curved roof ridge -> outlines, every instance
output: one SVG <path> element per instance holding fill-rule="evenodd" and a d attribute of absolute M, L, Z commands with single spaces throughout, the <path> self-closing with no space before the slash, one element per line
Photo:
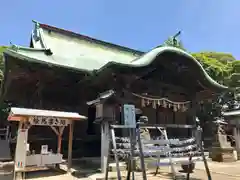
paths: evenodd
<path fill-rule="evenodd" d="M 104 69 L 107 67 L 111 66 L 111 64 L 120 64 L 124 66 L 139 67 L 144 67 L 149 65 L 155 61 L 157 57 L 158 56 L 166 52 L 168 52 L 180 55 L 181 56 L 183 56 L 190 61 L 192 61 L 196 66 L 199 70 L 199 74 L 200 72 L 202 77 L 206 79 L 209 83 L 218 88 L 222 89 L 226 89 L 229 87 L 220 84 L 210 77 L 201 64 L 201 63 L 190 54 L 178 48 L 169 46 L 160 46 L 162 47 L 157 47 L 151 50 L 139 57 L 131 61 L 130 64 L 126 64 L 120 63 L 110 62 L 108 63 L 103 67 L 100 69 Z"/>

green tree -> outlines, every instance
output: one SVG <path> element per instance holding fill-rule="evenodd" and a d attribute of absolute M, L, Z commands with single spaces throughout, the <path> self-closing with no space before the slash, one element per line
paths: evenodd
<path fill-rule="evenodd" d="M 4 46 L 0 46 L 0 81 L 4 80 L 3 79 L 3 73 L 4 65 L 3 58 L 3 54 L 4 50 L 8 47 Z"/>
<path fill-rule="evenodd" d="M 9 111 L 9 105 L 7 104 L 8 103 L 0 102 L 0 118 L 3 119 L 7 119 L 7 118 Z M 2 83 L 3 77 L 4 62 L 3 59 L 3 53 L 7 47 L 5 46 L 0 46 L 0 84 Z"/>
<path fill-rule="evenodd" d="M 215 117 L 219 117 L 226 106 L 230 109 L 235 108 L 238 101 L 240 102 L 240 62 L 235 59 L 231 54 L 216 52 L 202 52 L 198 53 L 192 53 L 192 56 L 196 58 L 202 65 L 203 67 L 212 78 L 222 84 L 229 86 L 232 90 L 232 91 L 219 95 L 215 96 L 211 102 L 205 102 L 199 110 L 198 115 L 201 120 L 212 121 Z M 182 43 L 179 39 L 175 38 L 180 35 L 180 31 L 174 36 L 170 37 L 164 42 L 162 46 L 170 46 L 178 48 L 186 51 Z"/>

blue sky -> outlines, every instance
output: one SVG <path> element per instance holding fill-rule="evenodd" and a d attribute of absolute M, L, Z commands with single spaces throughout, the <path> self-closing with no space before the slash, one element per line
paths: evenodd
<path fill-rule="evenodd" d="M 65 1 L 61 0 L 43 0 L 39 1 L 33 0 L 9 0 L 1 2 L 1 9 L 0 44 L 7 45 L 11 42 L 16 44 L 29 46 L 30 34 L 33 27 L 32 18 L 42 23 L 49 24 L 110 42 L 136 49 L 146 51 L 162 43 L 167 37 L 175 34 L 178 30 L 182 30 L 181 39 L 188 50 L 193 52 L 204 51 L 215 51 L 232 53 L 236 58 L 240 59 L 240 20 L 240 0 L 69 0 Z"/>

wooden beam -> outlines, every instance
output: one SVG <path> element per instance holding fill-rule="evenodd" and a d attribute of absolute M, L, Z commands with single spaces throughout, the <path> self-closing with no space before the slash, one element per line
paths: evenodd
<path fill-rule="evenodd" d="M 62 137 L 63 131 L 65 127 L 63 126 L 61 127 L 59 127 L 58 141 L 58 147 L 57 152 L 60 153 L 61 153 L 62 141 Z"/>
<path fill-rule="evenodd" d="M 212 99 L 214 95 L 211 91 L 207 90 L 203 90 L 205 91 L 201 91 L 196 93 L 196 97 L 197 101 L 205 100 L 208 99 Z"/>
<path fill-rule="evenodd" d="M 50 126 L 53 131 L 54 131 L 56 135 L 59 135 L 59 133 L 55 127 L 54 126 Z"/>
<path fill-rule="evenodd" d="M 62 137 L 59 133 L 58 138 L 58 142 L 57 153 L 59 153 L 60 155 L 61 151 L 62 141 Z"/>
<path fill-rule="evenodd" d="M 164 82 L 160 81 L 157 81 L 157 82 L 152 79 L 147 80 L 143 80 L 141 79 L 137 81 L 136 80 L 135 84 L 139 84 L 139 86 L 148 87 L 154 85 L 156 89 L 161 89 L 165 88 L 169 89 L 169 91 L 178 93 L 187 94 L 188 94 L 188 89 L 187 89 L 183 87 L 177 86 L 173 84 L 168 84 Z"/>
<path fill-rule="evenodd" d="M 68 172 L 70 172 L 72 167 L 72 145 L 73 141 L 72 143 L 73 139 L 73 126 L 74 124 L 72 120 L 71 123 L 69 125 L 69 136 L 68 151 L 68 167 L 67 165 Z"/>
<path fill-rule="evenodd" d="M 190 116 L 190 118 L 192 122 L 189 123 L 192 124 L 196 127 L 196 115 L 197 107 L 196 94 L 194 93 L 192 94 L 191 95 L 191 108 L 189 112 Z M 191 132 L 194 133 L 194 134 L 192 134 L 194 138 L 195 131 L 195 129 Z M 190 131 L 188 131 L 189 136 L 190 135 Z"/>

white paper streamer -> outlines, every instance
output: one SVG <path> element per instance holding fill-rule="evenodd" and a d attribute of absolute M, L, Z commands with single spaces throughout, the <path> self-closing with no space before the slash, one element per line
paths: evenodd
<path fill-rule="evenodd" d="M 140 98 L 141 99 L 141 103 L 142 107 L 143 107 L 147 106 L 152 105 L 152 106 L 155 110 L 158 104 L 158 106 L 163 106 L 165 108 L 169 108 L 173 107 L 174 112 L 175 111 L 179 111 L 183 112 L 187 110 L 188 109 L 190 105 L 190 101 L 180 102 L 178 102 L 172 101 L 166 98 L 152 98 L 144 96 L 134 93 L 131 94 L 133 95 Z"/>

